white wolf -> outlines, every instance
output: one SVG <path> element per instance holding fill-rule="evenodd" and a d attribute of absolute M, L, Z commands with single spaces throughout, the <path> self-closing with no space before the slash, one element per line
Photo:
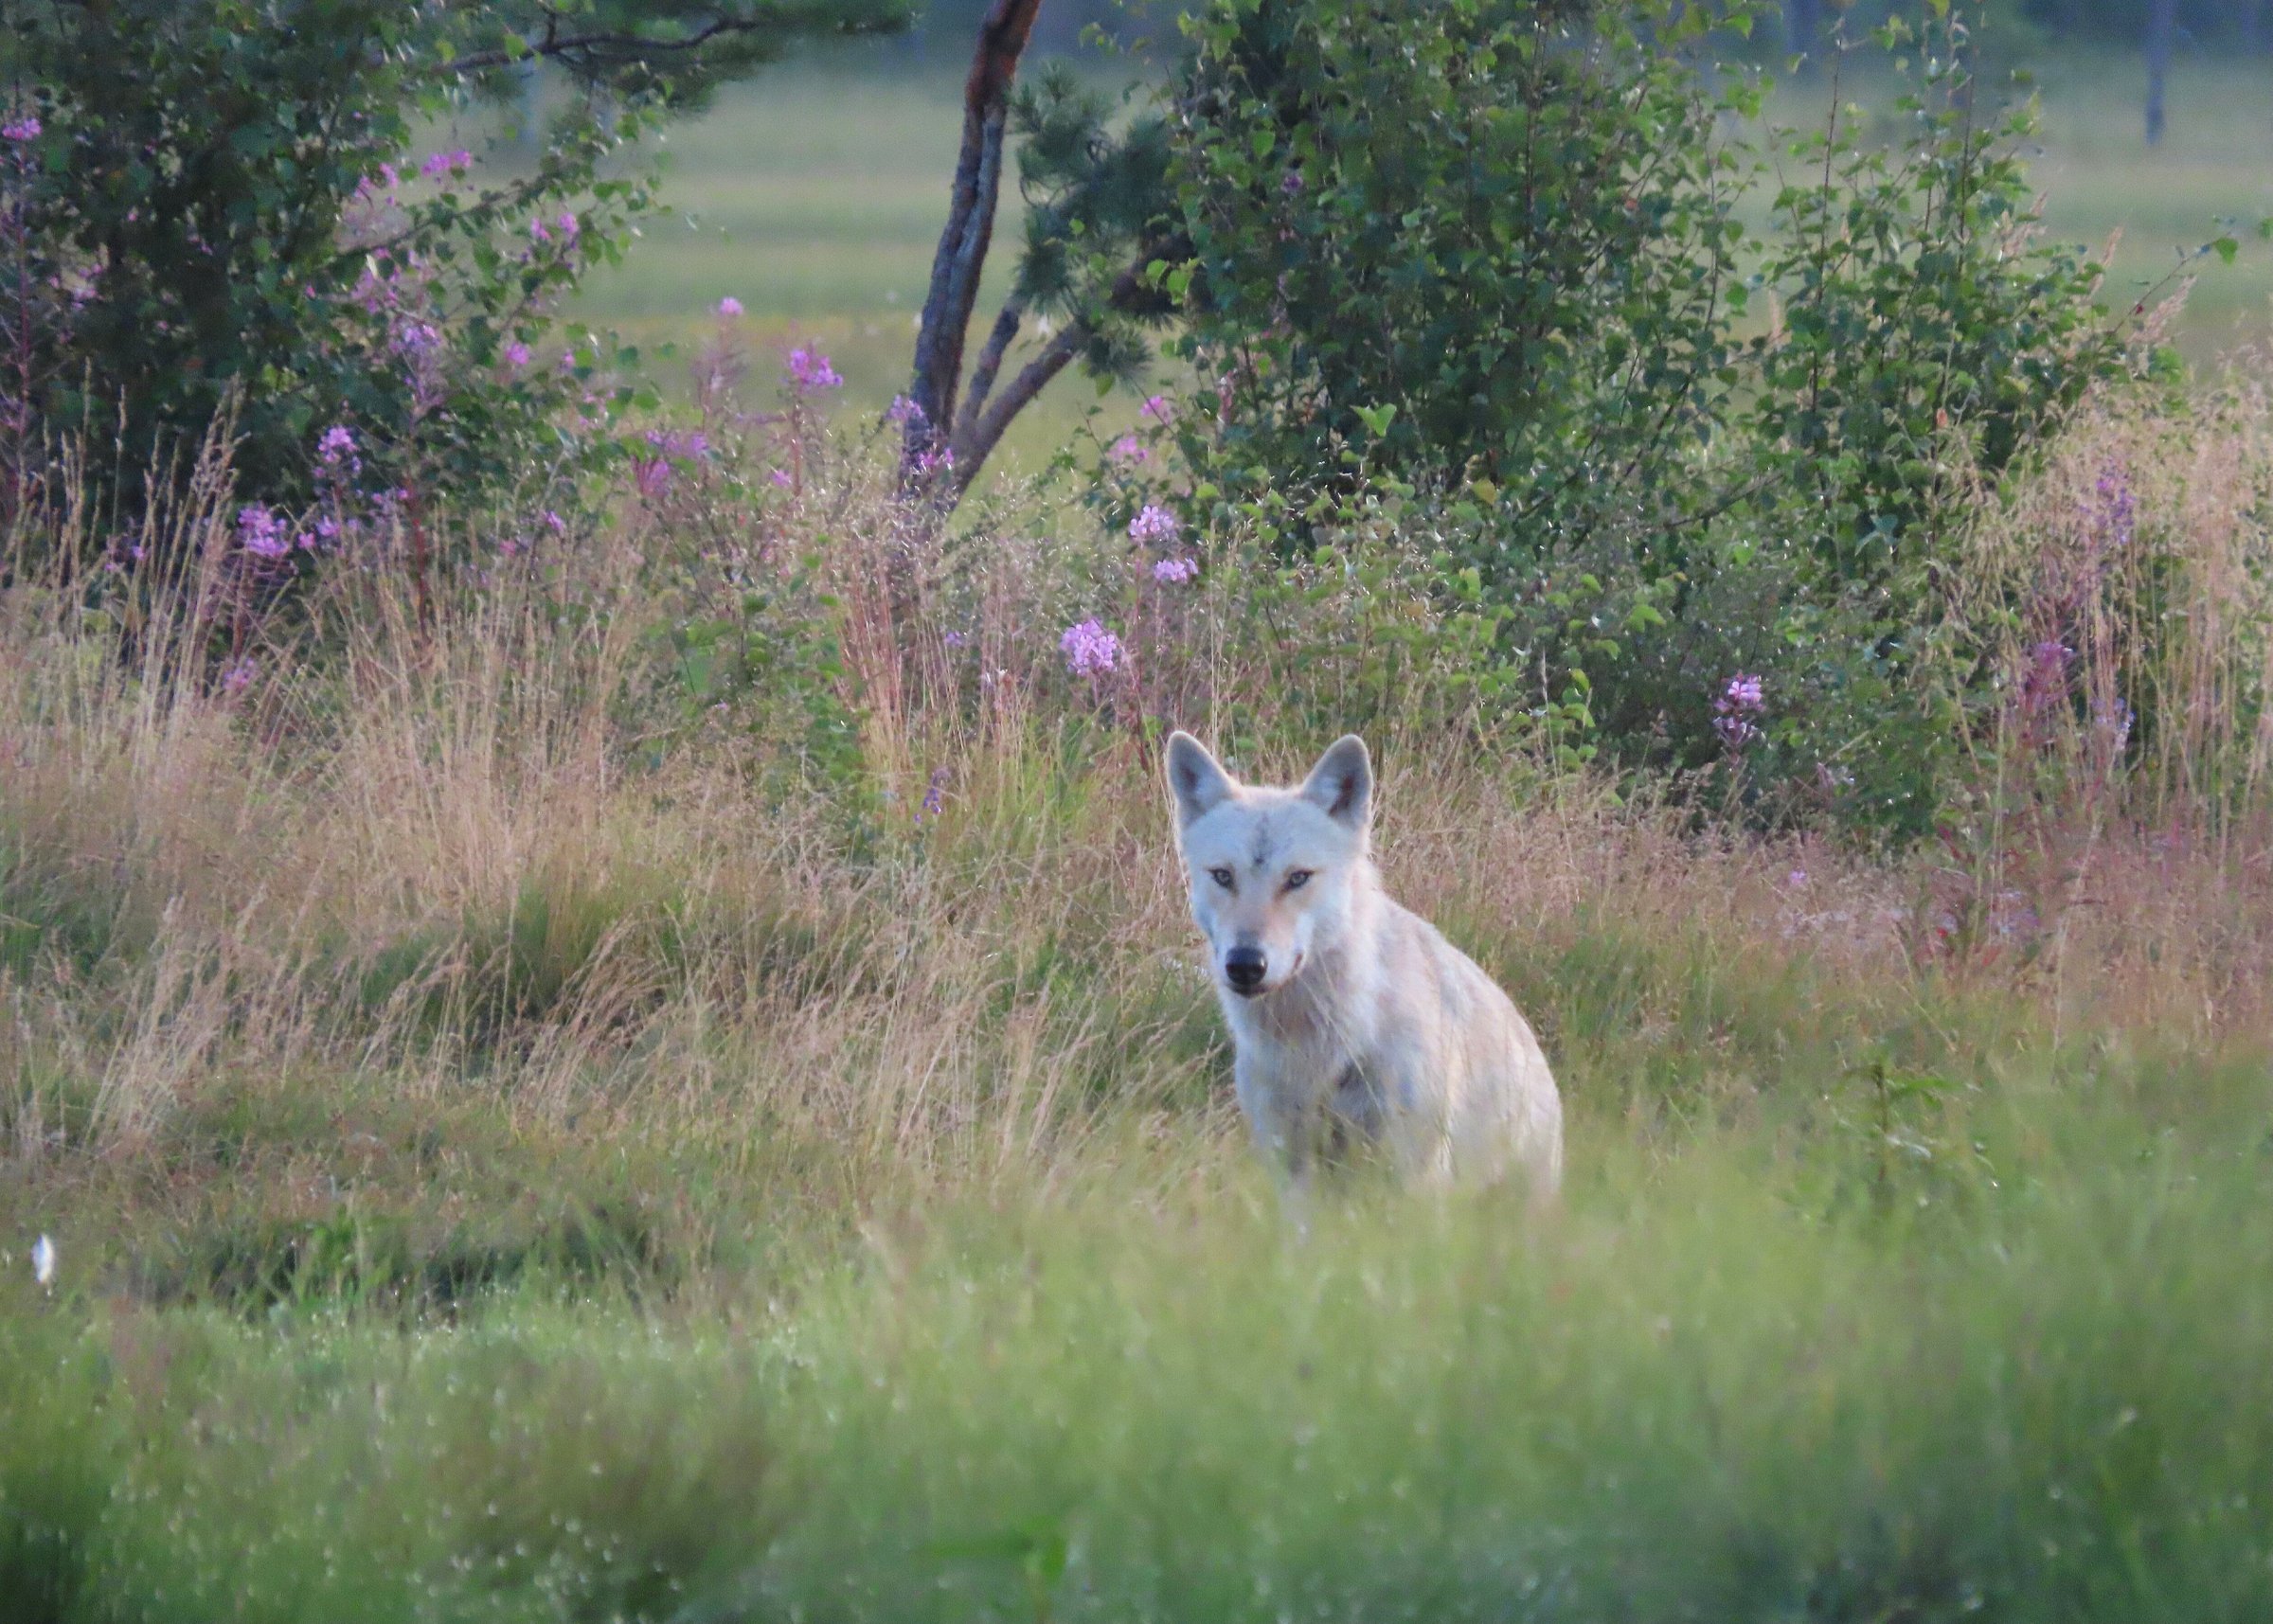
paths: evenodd
<path fill-rule="evenodd" d="M 1503 990 L 1433 927 L 1386 896 L 1369 852 L 1373 777 L 1366 744 L 1350 735 L 1329 748 L 1299 790 L 1240 785 L 1194 738 L 1175 732 L 1165 757 L 1194 919 L 1209 945 L 1211 976 L 1235 1043 L 1236 1096 L 1259 1143 L 1300 1190 L 1316 1162 L 1355 1147 L 1376 1147 L 1405 1176 L 1431 1184 L 1518 1174 L 1536 1202 L 1551 1197 L 1560 1182 L 1562 1128 L 1560 1097 L 1536 1037 Z"/>

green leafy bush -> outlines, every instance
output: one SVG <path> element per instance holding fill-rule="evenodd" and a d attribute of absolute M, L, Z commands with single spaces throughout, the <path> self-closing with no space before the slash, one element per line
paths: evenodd
<path fill-rule="evenodd" d="M 241 490 L 263 501 L 307 504 L 330 483 L 317 448 L 326 429 L 350 424 L 368 490 L 445 490 L 459 502 L 557 469 L 577 445 L 570 407 L 590 404 L 592 342 L 561 340 L 558 303 L 585 269 L 618 253 L 628 220 L 653 203 L 647 184 L 611 173 L 610 162 L 639 131 L 805 32 L 896 27 L 907 14 L 900 0 L 819 0 L 753 10 L 729 4 L 553 9 L 516 5 L 404 7 L 381 0 L 122 0 L 101 7 L 10 8 L 0 41 L 14 92 L 0 156 L 11 271 L 0 299 L 12 489 L 39 475 L 58 438 L 82 434 L 116 448 L 116 482 L 131 496 L 153 460 L 163 467 L 224 419 L 234 431 Z M 542 63 L 566 74 L 578 91 L 545 131 L 536 157 L 414 149 L 435 123 L 520 92 Z"/>
<path fill-rule="evenodd" d="M 1407 474 L 1464 474 L 1503 491 L 1528 540 L 1476 560 L 1502 588 L 1525 575 L 1540 544 L 1594 529 L 1614 513 L 1680 514 L 1697 494 L 1683 466 L 1711 421 L 1715 380 L 1732 362 L 1731 320 L 1745 306 L 1735 207 L 1739 154 L 1715 134 L 1720 116 L 1752 111 L 1752 90 L 1737 80 L 1716 92 L 1651 36 L 1670 12 L 1592 0 L 1458 0 L 1351 9 L 1309 0 L 1225 1 L 1197 14 L 1176 170 L 1177 204 L 1191 239 L 1190 325 L 1181 347 L 1206 384 L 1179 422 L 1183 453 L 1231 497 L 1357 458 Z"/>
<path fill-rule="evenodd" d="M 1840 110 L 1817 132 L 1770 132 L 1782 175 L 1761 234 L 1739 224 L 1767 169 L 1743 127 L 1763 105 L 1756 75 L 1705 62 L 1707 48 L 1751 26 L 1741 5 L 1717 19 L 1655 0 L 1478 0 L 1349 9 L 1316 0 L 1220 0 L 1187 22 L 1194 54 L 1179 90 L 1174 206 L 1193 252 L 1154 274 L 1185 301 L 1191 384 L 1148 413 L 1183 482 L 1170 489 L 1122 447 L 1094 487 L 1116 522 L 1165 502 L 1201 525 L 1270 528 L 1290 559 L 1343 539 L 1367 503 L 1390 499 L 1428 533 L 1448 598 L 1474 585 L 1497 620 L 1492 648 L 1560 749 L 1727 776 L 1746 800 L 1799 794 L 1911 831 L 1933 817 L 1948 729 L 1925 722 L 1915 660 L 1945 610 L 1936 583 L 1978 493 L 2021 464 L 2093 384 L 2124 374 L 2126 346 L 2095 299 L 2100 270 L 2077 251 L 2038 243 L 2019 142 L 2031 112 L 1979 116 L 1965 24 L 1942 8 L 1920 39 L 1890 24 L 1874 43 L 1916 77 L 1890 144 L 1865 144 Z"/>

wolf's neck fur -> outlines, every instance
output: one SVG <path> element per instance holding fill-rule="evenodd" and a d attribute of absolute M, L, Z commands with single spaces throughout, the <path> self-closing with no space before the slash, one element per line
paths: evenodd
<path fill-rule="evenodd" d="M 1287 1052 L 1285 1056 L 1332 1066 L 1363 1055 L 1373 1044 L 1382 967 L 1378 960 L 1385 914 L 1393 908 L 1369 856 L 1360 856 L 1351 870 L 1349 909 L 1327 939 L 1313 941 L 1300 972 L 1279 990 L 1255 1001 L 1225 999 L 1227 1014 L 1242 1039 Z"/>

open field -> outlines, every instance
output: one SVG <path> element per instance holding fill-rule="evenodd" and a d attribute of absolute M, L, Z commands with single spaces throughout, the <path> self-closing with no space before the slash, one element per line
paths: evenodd
<path fill-rule="evenodd" d="M 593 284 L 583 312 L 648 344 L 698 344 L 719 297 L 740 297 L 761 342 L 814 337 L 838 360 L 852 405 L 879 411 L 906 382 L 913 330 L 940 223 L 959 120 L 960 62 L 914 59 L 868 72 L 837 60 L 767 77 L 726 97 L 711 114 L 671 134 L 668 194 L 684 217 L 653 225 L 621 268 Z M 2034 68 L 2046 113 L 2035 171 L 2046 196 L 2046 231 L 2098 250 L 2121 232 L 2107 287 L 2110 305 L 2128 303 L 2232 220 L 2247 229 L 2273 211 L 2273 63 L 2183 60 L 2173 77 L 2171 130 L 2159 150 L 2145 147 L 2139 116 L 2139 64 L 2127 59 L 2056 56 Z M 2251 240 L 2234 267 L 2209 267 L 2175 333 L 2187 354 L 2205 366 L 2273 335 L 2273 247 Z M 1064 379 L 1013 431 L 1004 466 L 1035 471 L 1095 396 L 1084 384 Z M 1780 95 L 1774 116 L 1794 123 L 1820 123 L 1829 88 L 1800 83 Z M 994 280 L 1001 284 L 1015 240 L 1013 192 L 1008 187 Z M 1885 87 L 1869 82 L 1849 89 L 1867 106 L 1885 104 Z M 1129 402 L 1113 402 L 1114 422 L 1130 415 Z"/>
<path fill-rule="evenodd" d="M 2065 802 L 1903 857 L 1745 832 L 1426 727 L 1378 728 L 1387 877 L 1507 984 L 1539 1025 L 1569 1104 L 1571 1181 L 1562 1214 L 1537 1225 L 1489 1194 L 1421 1202 L 1355 1183 L 1295 1238 L 1225 1100 L 1222 1030 L 1193 959 L 1148 752 L 1057 666 L 1047 590 L 1089 566 L 1016 514 L 940 564 L 942 600 L 877 638 L 874 477 L 840 468 L 779 523 L 828 534 L 850 675 L 868 702 L 856 777 L 784 782 L 740 727 L 674 718 L 654 628 L 674 617 L 671 534 L 632 514 L 537 568 L 468 576 L 422 631 L 399 570 L 342 571 L 240 693 L 176 675 L 218 597 L 159 597 L 119 657 L 116 599 L 17 583 L 0 621 L 0 1615 L 20 1619 L 1315 1618 L 2249 1620 L 2273 1609 L 2273 1290 L 2267 1073 L 2273 919 L 2262 818 L 2175 798 Z M 1260 775 L 1295 770 L 1371 678 L 1356 638 L 1324 656 L 1238 616 L 1156 681 Z M 2204 425 L 2186 458 L 2139 471 L 2142 508 L 2192 537 L 2166 588 L 2263 569 L 2263 412 Z M 2110 457 L 2178 439 L 2154 421 L 2091 423 L 2011 522 L 2069 509 Z M 936 665 L 942 614 L 969 587 L 985 681 Z M 45 1288 L 25 1258 L 44 1232 L 61 1256 Z M 2208 685 L 2176 710 L 2213 727 Z"/>

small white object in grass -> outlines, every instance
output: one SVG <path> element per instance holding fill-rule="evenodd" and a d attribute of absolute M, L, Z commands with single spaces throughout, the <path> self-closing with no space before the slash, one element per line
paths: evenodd
<path fill-rule="evenodd" d="M 56 1272 L 58 1257 L 56 1246 L 48 1236 L 43 1232 L 36 1240 L 30 1254 L 36 1282 L 43 1287 L 51 1289 Z"/>

